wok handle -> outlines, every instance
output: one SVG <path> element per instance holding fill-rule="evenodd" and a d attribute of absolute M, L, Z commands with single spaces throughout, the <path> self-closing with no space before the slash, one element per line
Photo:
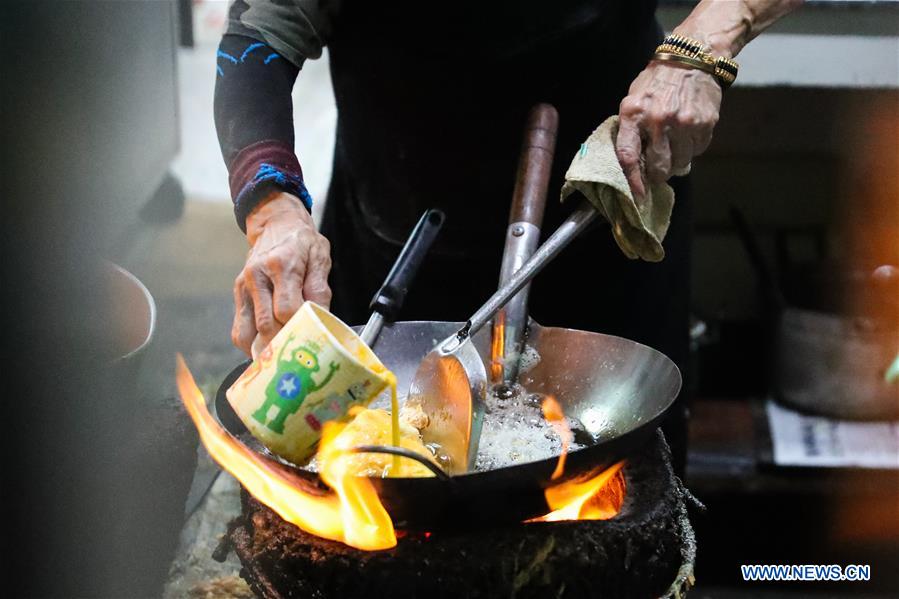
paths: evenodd
<path fill-rule="evenodd" d="M 499 282 L 500 287 L 506 284 L 512 276 L 531 256 L 538 247 L 552 165 L 558 127 L 558 113 L 553 106 L 543 103 L 533 107 L 528 115 L 512 201 Z M 490 376 L 494 384 L 504 383 L 509 386 L 517 381 L 519 362 L 528 323 L 528 298 L 530 285 L 526 284 L 496 315 L 493 320 Z"/>
<path fill-rule="evenodd" d="M 444 213 L 436 209 L 429 209 L 423 214 L 410 235 L 381 287 L 370 301 L 370 308 L 373 312 L 372 316 L 361 334 L 362 339 L 370 346 L 374 343 L 384 323 L 394 321 L 404 302 L 410 286 L 416 275 L 425 257 L 436 239 L 445 219 Z"/>
<path fill-rule="evenodd" d="M 554 155 L 559 118 L 556 109 L 550 104 L 542 103 L 534 106 L 528 116 L 518 168 L 510 213 L 509 223 L 524 222 L 529 223 L 539 228 L 542 224 L 546 201 L 546 197 Z"/>

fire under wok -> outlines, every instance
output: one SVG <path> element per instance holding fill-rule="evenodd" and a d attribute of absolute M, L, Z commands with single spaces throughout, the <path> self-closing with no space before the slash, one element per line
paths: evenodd
<path fill-rule="evenodd" d="M 652 434 L 677 396 L 681 385 L 681 373 L 670 359 L 654 349 L 623 338 L 585 331 L 541 326 L 531 320 L 527 343 L 541 358 L 534 367 L 519 377 L 527 392 L 551 395 L 558 401 L 567 416 L 578 420 L 589 434 L 583 448 L 569 452 L 562 476 L 551 480 L 559 455 L 547 455 L 544 459 L 483 471 L 475 471 L 450 477 L 406 478 L 371 478 L 384 505 L 398 528 L 425 530 L 490 523 L 519 522 L 548 512 L 543 489 L 568 480 L 590 477 L 626 457 Z M 441 340 L 460 328 L 465 323 L 439 322 L 398 322 L 385 326 L 373 347 L 382 362 L 397 375 L 400 390 L 407 389 L 421 359 Z M 227 401 L 225 392 L 250 363 L 246 362 L 235 368 L 221 384 L 215 399 L 215 413 L 227 432 L 271 462 L 292 472 L 312 484 L 325 488 L 315 472 L 290 464 L 271 454 L 250 435 Z M 485 364 L 490 360 L 490 330 L 483 330 L 472 339 Z"/>

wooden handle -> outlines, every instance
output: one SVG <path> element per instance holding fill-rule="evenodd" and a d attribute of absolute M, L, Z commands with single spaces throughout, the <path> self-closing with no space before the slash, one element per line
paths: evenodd
<path fill-rule="evenodd" d="M 523 146 L 517 173 L 509 222 L 527 222 L 541 228 L 546 203 L 546 196 L 550 178 L 558 126 L 558 114 L 555 108 L 548 104 L 539 104 L 530 110 L 525 131 Z"/>

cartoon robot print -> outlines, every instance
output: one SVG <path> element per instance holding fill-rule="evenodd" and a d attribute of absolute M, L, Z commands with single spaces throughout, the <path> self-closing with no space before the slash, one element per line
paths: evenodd
<path fill-rule="evenodd" d="M 324 379 L 317 383 L 313 380 L 313 375 L 321 369 L 318 360 L 319 346 L 311 342 L 292 349 L 288 354 L 287 350 L 294 338 L 292 334 L 282 347 L 277 359 L 277 370 L 266 388 L 264 403 L 251 415 L 255 420 L 264 425 L 277 434 L 283 434 L 286 419 L 297 411 L 307 396 L 328 384 L 339 367 L 337 363 L 330 363 L 328 372 Z M 268 419 L 269 412 L 273 407 L 278 409 L 273 419 Z"/>

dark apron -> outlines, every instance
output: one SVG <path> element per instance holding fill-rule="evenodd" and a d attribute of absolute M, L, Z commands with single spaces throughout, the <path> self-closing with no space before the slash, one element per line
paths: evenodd
<path fill-rule="evenodd" d="M 338 120 L 333 175 L 321 229 L 332 245 L 332 311 L 351 325 L 367 321 L 369 301 L 396 257 L 406 236 L 425 209 L 436 206 L 448 214 L 443 233 L 409 294 L 400 318 L 404 320 L 466 320 L 496 287 L 523 127 L 530 106 L 547 101 L 560 111 L 560 128 L 543 232 L 551 232 L 573 208 L 559 203 L 557 194 L 572 156 L 594 128 L 613 113 L 660 40 L 653 0 L 558 1 L 552 2 L 455 2 L 436 17 L 422 2 L 347 2 L 339 17 L 329 49 Z M 584 234 L 536 279 L 531 291 L 530 314 L 543 325 L 568 327 L 621 335 L 666 352 L 686 373 L 688 342 L 690 204 L 685 182 L 674 181 L 678 201 L 665 243 L 667 258 L 657 265 L 628 259 L 619 251 L 605 223 Z M 669 433 L 672 445 L 682 445 L 683 418 Z"/>

